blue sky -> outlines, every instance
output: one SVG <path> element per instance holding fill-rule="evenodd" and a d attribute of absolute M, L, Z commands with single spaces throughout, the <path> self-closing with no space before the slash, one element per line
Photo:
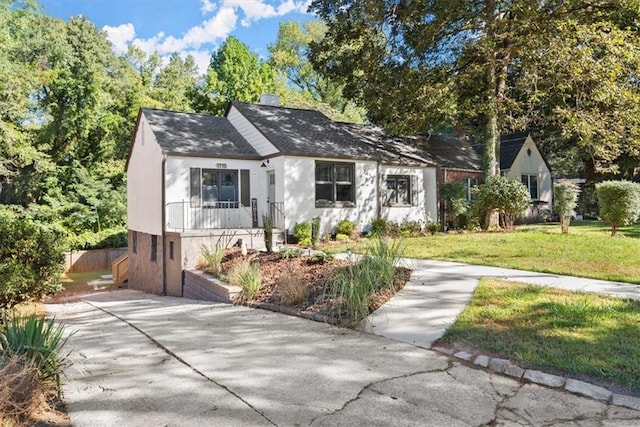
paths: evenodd
<path fill-rule="evenodd" d="M 106 31 L 115 51 L 119 53 L 125 52 L 129 44 L 137 45 L 150 55 L 155 51 L 165 57 L 176 51 L 183 55 L 192 54 L 203 73 L 205 70 L 212 52 L 221 44 L 228 35 L 234 35 L 247 45 L 262 58 L 268 56 L 267 45 L 275 41 L 279 22 L 288 20 L 305 21 L 313 17 L 306 12 L 310 0 L 39 0 L 47 14 L 65 19 L 75 15 L 84 15 L 98 27 Z"/>

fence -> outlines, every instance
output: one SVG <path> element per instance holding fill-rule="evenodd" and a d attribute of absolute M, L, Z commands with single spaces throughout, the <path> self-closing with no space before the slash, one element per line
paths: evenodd
<path fill-rule="evenodd" d="M 127 252 L 128 248 L 114 248 L 110 249 L 105 249 L 65 252 L 66 271 L 70 273 L 78 273 L 105 270 L 110 270 L 112 262 L 122 255 Z"/>

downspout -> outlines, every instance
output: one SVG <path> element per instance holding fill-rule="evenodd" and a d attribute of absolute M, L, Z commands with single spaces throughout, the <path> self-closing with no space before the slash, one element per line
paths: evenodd
<path fill-rule="evenodd" d="M 167 295 L 167 276 L 166 253 L 165 240 L 166 232 L 165 234 L 166 218 L 166 154 L 163 154 L 162 161 L 162 195 L 161 199 L 162 207 L 162 225 L 161 223 L 162 231 L 162 295 Z"/>
<path fill-rule="evenodd" d="M 447 211 L 447 203 L 445 198 L 441 198 L 440 193 L 441 195 L 441 190 L 436 184 L 436 188 L 438 192 L 437 196 L 438 200 L 442 200 L 442 220 L 443 230 L 447 232 L 447 225 L 446 221 L 447 215 L 446 217 Z M 443 185 L 447 183 L 447 168 L 443 168 L 443 178 L 442 183 Z M 437 178 L 436 181 L 437 183 Z"/>
<path fill-rule="evenodd" d="M 381 208 L 382 202 L 381 204 L 380 183 L 381 179 L 380 172 L 380 161 L 376 161 L 376 192 L 375 190 L 376 198 L 376 218 L 374 219 L 380 219 L 381 217 Z"/>

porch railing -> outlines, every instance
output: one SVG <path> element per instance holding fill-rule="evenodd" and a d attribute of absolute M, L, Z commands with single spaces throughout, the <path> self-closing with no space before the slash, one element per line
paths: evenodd
<path fill-rule="evenodd" d="M 269 214 L 273 221 L 274 228 L 283 229 L 285 228 L 285 222 L 286 218 L 284 212 L 284 202 L 270 202 L 269 205 Z"/>
<path fill-rule="evenodd" d="M 250 208 L 244 206 L 238 202 L 217 202 L 197 206 L 188 201 L 167 203 L 166 212 L 167 229 L 179 230 L 218 229 L 243 228 L 244 229 L 252 227 L 252 216 Z"/>

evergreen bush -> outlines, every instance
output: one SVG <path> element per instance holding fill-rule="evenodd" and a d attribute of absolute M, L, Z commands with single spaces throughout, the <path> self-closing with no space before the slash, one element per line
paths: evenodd
<path fill-rule="evenodd" d="M 555 212 L 559 215 L 561 228 L 562 233 L 568 233 L 571 217 L 575 214 L 575 210 L 577 206 L 577 201 L 580 190 L 576 184 L 569 182 L 564 182 L 560 183 L 554 184 L 554 206 Z"/>
<path fill-rule="evenodd" d="M 640 213 L 640 184 L 634 182 L 624 181 L 606 181 L 596 184 L 596 189 L 600 214 L 601 218 L 611 224 L 611 235 L 615 236 L 620 226 L 628 225 L 636 221 Z"/>

